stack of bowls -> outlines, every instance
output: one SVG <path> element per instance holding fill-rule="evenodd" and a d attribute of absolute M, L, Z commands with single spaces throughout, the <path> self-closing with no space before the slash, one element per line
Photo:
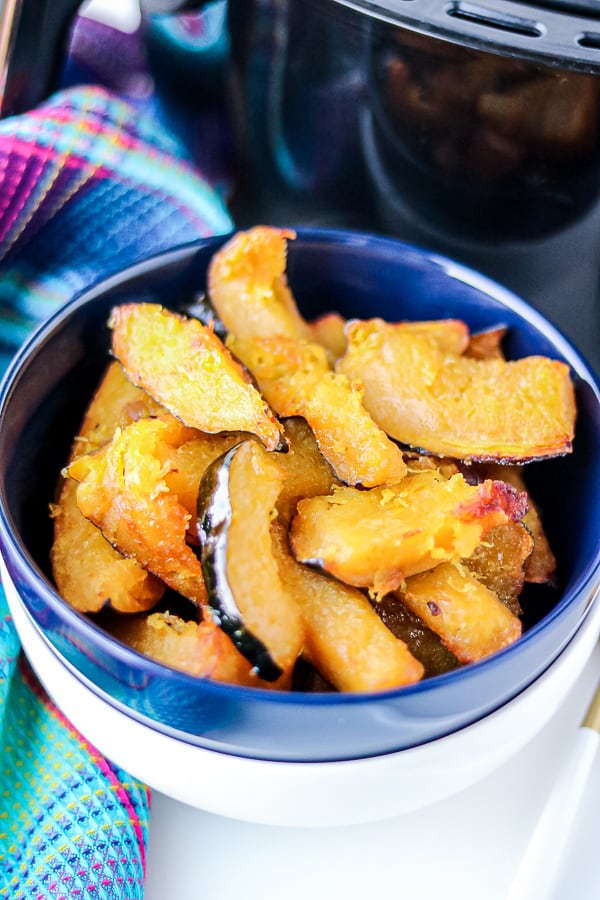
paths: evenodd
<path fill-rule="evenodd" d="M 35 671 L 59 707 L 103 754 L 162 792 L 212 812 L 272 824 L 325 825 L 365 821 L 389 816 L 430 803 L 473 783 L 512 755 L 545 724 L 580 674 L 595 645 L 600 625 L 600 609 L 594 598 L 600 579 L 600 391 L 594 375 L 574 348 L 549 323 L 523 301 L 484 276 L 444 258 L 389 239 L 347 231 L 300 229 L 289 247 L 288 275 L 300 309 L 309 318 L 334 308 L 347 317 L 382 317 L 390 320 L 459 318 L 474 331 L 506 325 L 508 358 L 541 354 L 566 361 L 571 368 L 578 408 L 574 453 L 539 465 L 534 489 L 558 563 L 558 589 L 547 604 L 537 596 L 524 600 L 524 635 L 515 644 L 480 662 L 399 689 L 367 694 L 276 692 L 216 683 L 171 669 L 126 647 L 62 600 L 52 583 L 49 561 L 52 530 L 48 507 L 73 437 L 108 357 L 110 334 L 105 324 L 115 304 L 147 299 L 180 310 L 205 286 L 207 267 L 223 236 L 177 249 L 114 276 L 71 301 L 36 332 L 17 355 L 5 377 L 0 394 L 0 543 L 3 581 L 17 629 Z"/>

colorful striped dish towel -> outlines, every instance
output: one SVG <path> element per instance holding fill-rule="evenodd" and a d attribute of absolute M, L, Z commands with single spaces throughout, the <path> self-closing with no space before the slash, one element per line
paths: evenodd
<path fill-rule="evenodd" d="M 1 370 L 32 328 L 78 291 L 119 269 L 168 248 L 213 233 L 225 233 L 233 227 L 222 198 L 193 167 L 178 154 L 178 146 L 158 125 L 113 93 L 99 87 L 80 87 L 63 90 L 33 112 L 0 122 L 0 366 Z M 77 897 L 98 900 L 136 900 L 143 897 L 149 798 L 146 788 L 101 757 L 53 706 L 19 653 L 18 641 L 0 588 L 0 898 L 35 900 L 70 900 Z"/>

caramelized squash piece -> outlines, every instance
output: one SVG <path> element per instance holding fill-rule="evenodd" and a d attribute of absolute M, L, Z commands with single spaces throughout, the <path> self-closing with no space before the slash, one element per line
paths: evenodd
<path fill-rule="evenodd" d="M 282 580 L 274 554 L 270 528 L 284 474 L 272 457 L 254 439 L 239 443 L 209 467 L 201 483 L 198 499 L 198 527 L 201 549 L 201 559 L 212 615 L 261 677 L 274 682 L 283 675 L 290 677 L 304 642 L 304 626 L 298 605 Z"/>
<path fill-rule="evenodd" d="M 164 473 L 165 484 L 171 494 L 176 496 L 179 503 L 193 520 L 196 516 L 198 493 L 201 480 L 209 466 L 242 439 L 242 435 L 233 433 L 212 434 L 196 432 L 196 436 L 177 447 L 169 454 L 169 468 Z M 197 539 L 196 529 L 190 525 L 187 536 L 188 543 L 195 543 Z"/>
<path fill-rule="evenodd" d="M 385 323 L 380 318 L 371 321 L 387 324 L 409 338 L 423 338 L 434 343 L 442 351 L 454 354 L 461 354 L 467 350 L 470 342 L 470 336 L 468 326 L 462 320 L 452 319 L 413 321 L 405 321 L 394 323 Z M 348 331 L 352 332 L 356 326 L 362 324 L 360 320 L 351 322 Z"/>
<path fill-rule="evenodd" d="M 108 366 L 90 404 L 87 409 L 73 448 L 72 459 L 98 448 L 111 439 L 117 426 L 122 427 L 134 421 L 152 416 L 166 415 L 166 409 L 142 389 L 134 385 L 127 377 L 121 365 L 116 361 L 112 361 Z"/>
<path fill-rule="evenodd" d="M 295 340 L 310 339 L 310 330 L 298 310 L 286 278 L 287 240 L 295 238 L 295 231 L 266 226 L 258 226 L 246 231 L 240 231 L 214 255 L 208 270 L 208 291 L 213 306 L 226 329 L 236 337 L 247 338 L 279 335 Z"/>
<path fill-rule="evenodd" d="M 240 431 L 253 433 L 259 437 L 268 449 L 276 449 L 281 444 L 281 427 L 239 363 L 235 360 L 210 328 L 196 320 L 182 317 L 156 304 L 140 303 L 120 306 L 113 309 L 109 323 L 112 329 L 112 352 L 121 362 L 130 380 L 145 390 L 185 424 L 205 432 Z"/>
<path fill-rule="evenodd" d="M 521 636 L 521 622 L 495 594 L 463 566 L 458 563 L 444 562 L 434 568 L 408 578 L 404 587 L 396 596 L 430 628 L 438 634 L 446 647 L 464 664 L 480 660 L 511 644 Z"/>
<path fill-rule="evenodd" d="M 465 352 L 465 356 L 475 359 L 504 359 L 504 353 L 502 349 L 502 341 L 505 339 L 507 328 L 500 326 L 499 327 L 476 333 L 471 335 Z"/>
<path fill-rule="evenodd" d="M 125 613 L 133 613 L 151 609 L 162 598 L 165 588 L 163 583 L 139 564 L 136 559 L 125 557 L 110 545 L 98 528 L 81 513 L 77 504 L 77 484 L 69 479 L 65 479 L 58 503 L 51 508 L 54 521 L 54 540 L 50 555 L 54 582 L 61 597 L 73 607 L 83 613 L 95 613 L 109 605 L 116 610 Z"/>
<path fill-rule="evenodd" d="M 491 529 L 508 521 L 520 519 L 526 510 L 526 498 L 504 482 L 487 481 L 476 485 L 468 484 L 459 473 L 445 480 L 437 471 L 424 471 L 408 476 L 397 485 L 363 490 L 347 487 L 334 488 L 332 495 L 301 500 L 291 524 L 290 539 L 294 554 L 299 561 L 318 566 L 346 583 L 371 590 L 376 595 L 382 595 L 401 586 L 406 577 L 436 566 L 443 561 L 453 561 L 470 555 Z"/>
<path fill-rule="evenodd" d="M 167 476 L 172 467 L 173 451 L 195 437 L 196 433 L 171 417 L 167 420 L 144 419 L 116 431 L 111 442 L 99 450 L 73 461 L 67 470 L 69 476 L 80 483 L 77 492 L 77 502 L 82 514 L 100 528 L 106 539 L 124 555 L 136 558 L 142 566 L 161 578 L 165 583 L 202 607 L 206 604 L 206 593 L 200 563 L 185 541 L 191 516 L 167 486 Z"/>
<path fill-rule="evenodd" d="M 404 477 L 406 470 L 401 451 L 373 421 L 362 405 L 362 391 L 345 377 L 330 371 L 325 349 L 316 344 L 308 342 L 303 343 L 282 338 L 229 339 L 228 345 L 253 374 L 266 400 L 281 417 L 303 416 L 314 432 L 320 450 L 340 479 L 348 484 L 370 486 L 396 483 Z"/>
<path fill-rule="evenodd" d="M 333 312 L 322 315 L 317 319 L 309 323 L 310 335 L 310 339 L 314 342 L 319 344 L 326 350 L 328 359 L 331 365 L 345 353 L 347 345 L 345 331 L 346 319 L 339 314 Z"/>
<path fill-rule="evenodd" d="M 271 689 L 271 684 L 258 678 L 248 662 L 236 649 L 224 632 L 209 617 L 199 623 L 187 621 L 167 612 L 159 612 L 144 616 L 114 617 L 103 624 L 110 633 L 128 646 L 158 662 L 197 677 L 205 677 L 215 681 Z"/>
<path fill-rule="evenodd" d="M 276 520 L 273 526 L 274 546 L 282 577 L 301 608 L 306 630 L 304 650 L 303 654 L 326 680 L 338 690 L 355 692 L 385 690 L 416 682 L 423 677 L 423 666 L 412 654 L 404 642 L 393 635 L 376 614 L 367 599 L 361 592 L 297 563 L 290 553 L 286 528 L 283 522 Z"/>
<path fill-rule="evenodd" d="M 458 668 L 461 664 L 454 654 L 444 646 L 437 634 L 425 625 L 423 621 L 398 600 L 396 593 L 392 592 L 379 600 L 373 601 L 372 605 L 374 610 L 386 626 L 395 636 L 404 641 L 415 658 L 419 660 L 423 666 L 425 678 L 433 677 Z"/>
<path fill-rule="evenodd" d="M 525 581 L 532 583 L 548 583 L 552 581 L 556 570 L 556 559 L 545 531 L 539 509 L 529 494 L 529 509 L 522 522 L 533 538 L 533 548 L 525 563 Z M 525 479 L 521 467 L 487 465 L 483 470 L 487 477 L 497 477 L 502 478 L 520 491 L 527 491 Z"/>
<path fill-rule="evenodd" d="M 134 559 L 126 558 L 107 542 L 98 528 L 84 517 L 78 507 L 76 497 L 77 485 L 66 477 L 62 482 L 58 502 L 51 507 L 54 529 L 54 537 L 50 555 L 53 577 L 58 591 L 65 601 L 82 613 L 96 612 L 108 605 L 122 612 L 136 612 L 153 608 L 164 592 L 164 585 Z M 149 396 L 128 381 L 119 363 L 113 362 L 107 369 L 87 410 L 72 448 L 71 461 L 109 441 L 116 427 L 127 423 L 137 418 L 156 413 L 159 407 Z"/>
<path fill-rule="evenodd" d="M 284 431 L 289 451 L 278 456 L 278 464 L 285 475 L 276 504 L 278 520 L 287 526 L 296 510 L 299 499 L 327 494 L 332 490 L 333 486 L 340 484 L 331 467 L 319 449 L 314 434 L 305 420 L 298 416 L 284 421 Z"/>
<path fill-rule="evenodd" d="M 391 436 L 402 443 L 442 456 L 451 456 L 465 460 L 527 461 L 571 452 L 575 420 L 574 392 L 567 364 L 538 355 L 508 362 L 498 358 L 475 359 L 442 349 L 438 341 L 430 335 L 413 333 L 402 326 L 374 320 L 349 323 L 347 327 L 348 349 L 336 366 L 337 370 L 365 385 L 363 403 L 375 421 Z"/>
<path fill-rule="evenodd" d="M 464 560 L 464 565 L 507 606 L 517 616 L 522 613 L 519 600 L 525 581 L 525 569 L 534 547 L 533 538 L 523 523 L 527 517 L 527 513 L 522 522 L 511 522 L 492 529 L 470 557 Z"/>
<path fill-rule="evenodd" d="M 410 333 L 430 335 L 441 347 L 451 352 L 459 353 L 466 352 L 470 345 L 470 340 L 468 328 L 465 323 L 460 320 L 442 320 L 398 323 Z M 347 320 L 337 313 L 332 312 L 322 316 L 312 322 L 308 323 L 312 340 L 320 344 L 326 349 L 330 362 L 334 363 L 343 356 L 347 348 L 346 328 Z"/>

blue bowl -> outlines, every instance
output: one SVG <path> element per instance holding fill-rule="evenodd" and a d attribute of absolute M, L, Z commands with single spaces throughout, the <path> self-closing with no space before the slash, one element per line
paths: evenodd
<path fill-rule="evenodd" d="M 52 533 L 48 511 L 60 469 L 107 358 L 109 334 L 106 324 L 111 306 L 132 300 L 156 301 L 177 309 L 203 288 L 209 259 L 226 238 L 209 239 L 159 256 L 108 279 L 67 304 L 32 336 L 13 361 L 0 390 L 0 547 L 9 579 L 8 590 L 23 606 L 56 652 L 99 694 L 127 714 L 203 748 L 257 759 L 295 761 L 328 761 L 363 758 L 393 752 L 434 740 L 469 725 L 514 698 L 552 663 L 580 626 L 600 579 L 600 390 L 591 371 L 573 347 L 543 318 L 515 295 L 468 268 L 393 240 L 345 231 L 301 229 L 289 248 L 289 278 L 300 307 L 308 318 L 335 308 L 348 317 L 381 316 L 390 320 L 456 317 L 465 320 L 473 331 L 503 324 L 509 328 L 506 350 L 510 358 L 539 353 L 566 361 L 571 367 L 579 406 L 573 455 L 530 466 L 530 489 L 542 507 L 545 526 L 558 559 L 558 590 L 529 586 L 524 596 L 525 634 L 516 644 L 481 662 L 407 687 L 375 694 L 279 693 L 213 683 L 169 669 L 129 649 L 63 602 L 53 586 L 48 562 Z"/>

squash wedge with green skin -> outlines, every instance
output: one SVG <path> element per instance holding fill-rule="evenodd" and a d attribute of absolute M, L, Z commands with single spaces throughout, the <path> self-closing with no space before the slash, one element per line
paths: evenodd
<path fill-rule="evenodd" d="M 282 441 L 282 428 L 239 362 L 235 360 L 209 326 L 204 326 L 199 320 L 178 315 L 157 304 L 139 303 L 114 307 L 108 323 L 112 329 L 112 352 L 119 359 L 131 381 L 145 390 L 187 426 L 206 432 L 247 432 L 255 434 L 269 450 L 280 448 Z"/>
<path fill-rule="evenodd" d="M 298 605 L 282 581 L 273 550 L 271 525 L 284 474 L 272 457 L 254 439 L 237 444 L 208 468 L 200 484 L 197 509 L 197 525 L 201 554 L 201 563 L 213 617 L 255 669 L 259 677 L 271 682 L 290 675 L 304 644 L 304 625 Z"/>
<path fill-rule="evenodd" d="M 393 635 L 405 642 L 412 654 L 424 667 L 424 678 L 432 677 L 459 668 L 461 664 L 453 653 L 445 647 L 436 633 L 425 625 L 421 619 L 400 602 L 394 591 L 382 598 L 372 602 L 373 609 Z"/>
<path fill-rule="evenodd" d="M 430 335 L 413 333 L 401 326 L 375 319 L 349 323 L 347 327 L 348 349 L 336 365 L 336 370 L 364 385 L 364 405 L 374 420 L 392 437 L 403 444 L 438 455 L 467 460 L 494 460 L 502 462 L 522 462 L 571 453 L 576 411 L 573 386 L 568 365 L 539 355 L 511 361 L 495 358 L 476 359 L 444 348 Z"/>
<path fill-rule="evenodd" d="M 527 509 L 527 498 L 505 482 L 489 481 L 471 486 L 460 473 L 445 479 L 438 471 L 432 470 L 408 475 L 397 485 L 361 490 L 345 486 L 334 488 L 331 495 L 300 500 L 290 530 L 290 540 L 293 552 L 299 561 L 317 566 L 349 584 L 368 589 L 375 595 L 381 596 L 399 587 L 407 577 L 434 567 L 444 561 L 456 561 L 471 554 L 492 528 L 509 521 L 521 519 Z"/>

